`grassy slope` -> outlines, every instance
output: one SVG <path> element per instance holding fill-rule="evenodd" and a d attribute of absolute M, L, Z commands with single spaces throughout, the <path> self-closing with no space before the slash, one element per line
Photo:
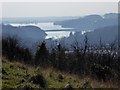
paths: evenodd
<path fill-rule="evenodd" d="M 4 66 L 2 66 L 6 71 L 8 73 L 3 74 L 2 77 L 3 78 L 2 83 L 2 88 L 8 88 L 23 87 L 25 85 L 29 85 L 34 88 L 40 88 L 39 85 L 31 83 L 32 82 L 29 82 L 30 77 L 34 76 L 35 75 L 40 73 L 41 74 L 42 74 L 47 82 L 48 88 L 64 88 L 64 86 L 68 83 L 66 82 L 70 82 L 74 88 L 83 87 L 88 80 L 88 84 L 87 87 L 91 87 L 96 88 L 96 87 L 101 88 L 110 88 L 119 87 L 115 85 L 111 82 L 110 81 L 105 83 L 96 81 L 96 80 L 89 78 L 91 77 L 78 78 L 78 76 L 74 75 L 72 75 L 65 73 L 57 71 L 56 70 L 51 68 L 47 69 L 44 69 L 39 67 L 35 68 L 30 66 L 21 64 L 22 63 L 14 62 L 10 62 L 6 60 L 3 57 L 2 64 Z M 58 77 L 59 73 L 60 74 L 65 78 L 61 81 L 59 81 L 57 77 Z M 24 80 L 24 82 L 20 82 L 23 78 Z M 30 76 L 27 76 L 28 75 Z"/>

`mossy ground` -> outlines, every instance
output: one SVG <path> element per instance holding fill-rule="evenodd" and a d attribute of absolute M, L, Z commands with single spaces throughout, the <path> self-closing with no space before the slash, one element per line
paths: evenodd
<path fill-rule="evenodd" d="M 87 81 L 88 83 L 89 84 L 85 87 L 92 88 L 114 88 L 118 87 L 117 85 L 113 84 L 114 83 L 109 81 L 107 82 L 98 82 L 97 80 L 93 79 L 92 78 L 88 76 L 84 77 L 78 77 L 77 75 L 73 75 L 58 71 L 52 68 L 44 69 L 40 67 L 38 67 L 36 68 L 31 66 L 16 62 L 10 62 L 4 58 L 2 58 L 2 69 L 3 67 L 6 71 L 6 73 L 2 74 L 0 72 L 0 75 L 2 75 L 2 88 L 17 88 L 15 87 L 23 88 L 23 86 L 28 85 L 32 87 L 33 88 L 42 88 L 37 84 L 35 84 L 29 81 L 29 79 L 33 76 L 38 74 L 42 74 L 46 81 L 47 85 L 46 89 L 47 88 L 64 88 L 67 83 L 70 82 L 74 88 L 82 88 Z M 63 79 L 59 79 L 58 76 L 60 74 L 62 75 Z"/>

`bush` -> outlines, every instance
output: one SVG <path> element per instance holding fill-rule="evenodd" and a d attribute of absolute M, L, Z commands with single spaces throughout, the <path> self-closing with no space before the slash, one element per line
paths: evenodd
<path fill-rule="evenodd" d="M 111 78 L 112 76 L 111 69 L 110 68 L 106 66 L 102 66 L 98 64 L 93 64 L 91 67 L 92 74 L 95 75 L 98 80 L 101 80 L 106 81 L 106 80 Z"/>
<path fill-rule="evenodd" d="M 58 74 L 57 79 L 60 81 L 62 81 L 64 78 L 62 74 Z"/>
<path fill-rule="evenodd" d="M 15 37 L 3 37 L 2 40 L 2 55 L 9 59 L 11 61 L 15 60 L 22 61 L 26 63 L 30 63 L 32 60 L 32 55 L 28 48 L 22 47 L 19 42 L 17 38 Z"/>
<path fill-rule="evenodd" d="M 34 83 L 35 84 L 39 84 L 42 88 L 46 88 L 47 84 L 45 78 L 40 74 L 37 75 L 32 77 L 31 76 L 30 82 Z"/>
<path fill-rule="evenodd" d="M 86 81 L 82 86 L 81 88 L 92 88 L 92 87 L 89 81 Z"/>

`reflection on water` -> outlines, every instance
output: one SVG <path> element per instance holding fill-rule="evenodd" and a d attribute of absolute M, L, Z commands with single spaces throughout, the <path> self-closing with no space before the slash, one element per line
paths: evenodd
<path fill-rule="evenodd" d="M 52 22 L 49 22 L 45 23 L 40 23 L 36 24 L 37 26 L 44 30 L 51 30 L 64 29 L 71 29 L 69 28 L 64 28 L 60 25 L 54 25 L 54 23 Z"/>
<path fill-rule="evenodd" d="M 54 32 L 47 32 L 46 31 L 47 35 L 46 39 L 51 38 L 55 38 L 55 39 L 63 37 L 68 37 L 71 31 L 56 31 Z M 72 32 L 73 32 L 73 31 L 72 30 Z"/>
<path fill-rule="evenodd" d="M 46 37 L 47 40 L 48 38 L 54 38 L 57 39 L 57 38 L 61 38 L 61 37 L 68 37 L 71 31 L 64 31 L 64 30 L 72 29 L 72 28 L 63 28 L 62 26 L 59 25 L 54 25 L 54 23 L 53 22 L 37 23 L 37 24 L 29 23 L 29 24 L 11 24 L 12 26 L 28 26 L 28 25 L 33 25 L 33 26 L 36 26 L 40 28 L 46 32 L 47 36 Z M 53 31 L 49 31 L 49 30 L 53 30 Z M 56 31 L 56 30 L 59 30 L 59 31 Z M 62 30 L 61 32 L 60 30 Z M 74 33 L 73 31 L 72 31 Z M 47 30 L 47 31 L 46 30 Z M 54 31 L 55 30 L 55 31 Z"/>

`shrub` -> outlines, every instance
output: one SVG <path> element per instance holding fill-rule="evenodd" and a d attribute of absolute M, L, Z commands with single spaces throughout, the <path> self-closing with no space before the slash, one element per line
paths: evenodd
<path fill-rule="evenodd" d="M 81 88 L 92 88 L 92 87 L 89 81 L 86 81 L 82 86 Z"/>
<path fill-rule="evenodd" d="M 46 88 L 47 84 L 45 78 L 41 75 L 43 74 L 39 74 L 30 78 L 30 82 L 34 83 L 35 84 L 39 84 L 42 88 Z"/>
<path fill-rule="evenodd" d="M 62 74 L 58 74 L 57 79 L 60 81 L 62 81 L 64 78 Z"/>
<path fill-rule="evenodd" d="M 106 81 L 106 80 L 111 78 L 112 75 L 111 70 L 110 68 L 106 66 L 102 66 L 98 64 L 93 64 L 91 67 L 92 74 L 96 76 L 98 80 L 101 80 Z"/>
<path fill-rule="evenodd" d="M 28 63 L 32 62 L 32 55 L 28 48 L 22 47 L 19 42 L 17 38 L 15 37 L 3 37 L 2 40 L 2 55 L 9 59 L 10 61 L 17 60 L 22 61 L 26 63 Z"/>

